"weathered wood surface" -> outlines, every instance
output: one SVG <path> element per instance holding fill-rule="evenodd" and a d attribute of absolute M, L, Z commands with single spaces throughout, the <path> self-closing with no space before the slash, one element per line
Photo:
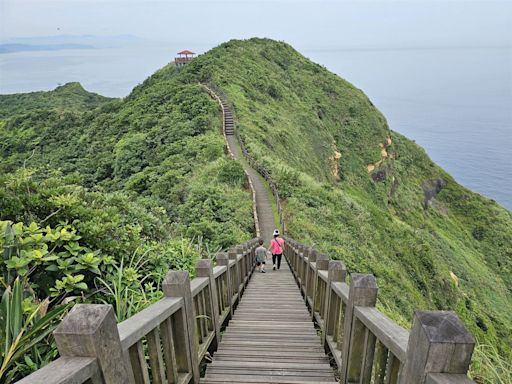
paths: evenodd
<path fill-rule="evenodd" d="M 99 384 L 103 383 L 99 367 L 96 359 L 92 357 L 61 357 L 54 361 L 25 378 L 17 382 L 17 384 L 32 384 L 37 383 L 68 384 L 83 383 L 89 380 L 93 384 Z"/>
<path fill-rule="evenodd" d="M 329 261 L 327 257 L 301 244 L 290 238 L 286 238 L 285 254 L 296 280 L 305 296 L 304 300 L 311 311 L 322 335 L 322 344 L 329 350 L 339 370 L 340 383 L 347 384 L 357 383 L 362 384 L 378 383 L 383 384 L 448 384 L 473 383 L 466 375 L 474 345 L 474 339 L 454 313 L 442 311 L 424 312 L 416 312 L 411 334 L 375 308 L 378 289 L 374 275 L 350 274 L 350 284 L 345 283 L 346 269 L 341 261 Z"/>
<path fill-rule="evenodd" d="M 428 384 L 475 384 L 472 380 L 468 378 L 466 374 L 450 374 L 436 373 L 432 373 L 428 375 L 425 383 Z"/>
<path fill-rule="evenodd" d="M 370 331 L 396 356 L 402 361 L 405 361 L 408 341 L 409 337 L 409 333 L 404 329 L 373 307 L 355 307 L 355 313 L 358 318 L 366 327 Z"/>
<path fill-rule="evenodd" d="M 223 336 L 218 350 L 213 357 L 213 361 L 207 368 L 205 378 L 201 379 L 201 383 L 292 383 L 296 384 L 325 383 L 335 383 L 334 372 L 325 353 L 316 330 L 287 264 L 284 260 L 280 271 L 269 270 L 266 274 L 258 273 L 254 274 Z"/>
<path fill-rule="evenodd" d="M 335 383 L 334 370 L 324 352 L 330 350 L 344 384 L 360 383 L 411 384 L 471 384 L 471 380 L 466 376 L 475 342 L 455 313 L 446 311 L 416 311 L 410 334 L 375 308 L 378 288 L 374 276 L 350 273 L 350 285 L 345 282 L 346 266 L 292 240 L 287 238 L 282 270 L 253 274 L 255 240 L 245 243 L 217 256 L 217 267 L 208 259 L 197 261 L 195 280 L 190 281 L 187 271 L 170 271 L 162 284 L 164 298 L 118 325 L 110 305 L 76 305 L 55 331 L 55 339 L 62 357 L 24 379 L 21 383 L 67 384 L 166 383 L 180 384 L 263 383 L 296 384 Z M 200 379 L 200 362 L 209 350 L 213 352 L 218 347 L 204 378 Z M 231 319 L 221 340 L 220 326 Z M 312 317 L 316 320 L 318 329 L 313 325 Z M 289 266 L 294 266 L 294 276 Z"/>

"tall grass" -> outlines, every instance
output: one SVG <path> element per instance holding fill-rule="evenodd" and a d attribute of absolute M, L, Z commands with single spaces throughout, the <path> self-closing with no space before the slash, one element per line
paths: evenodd
<path fill-rule="evenodd" d="M 114 307 L 118 321 L 125 320 L 141 310 L 152 301 L 149 297 L 143 284 L 149 275 L 140 276 L 144 266 L 147 262 L 145 258 L 147 251 L 138 256 L 136 250 L 130 258 L 126 265 L 123 257 L 118 266 L 116 265 L 113 273 L 108 281 L 99 277 L 97 279 L 103 288 L 99 289 L 107 294 L 107 300 L 101 299 L 104 303 L 112 303 Z"/>
<path fill-rule="evenodd" d="M 512 384 L 512 362 L 506 359 L 504 356 L 500 355 L 496 347 L 492 345 L 482 344 L 478 344 L 475 349 L 473 356 L 472 364 L 470 368 L 470 376 L 479 384 Z"/>

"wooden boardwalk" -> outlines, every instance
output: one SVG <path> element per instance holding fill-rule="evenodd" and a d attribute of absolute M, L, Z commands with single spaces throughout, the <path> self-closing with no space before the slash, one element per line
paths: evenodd
<path fill-rule="evenodd" d="M 310 315 L 287 263 L 284 259 L 279 271 L 268 270 L 266 274 L 256 272 L 252 277 L 238 307 L 223 336 L 218 349 L 213 356 L 213 362 L 207 368 L 205 378 L 201 379 L 202 384 L 235 383 L 292 383 L 296 384 L 317 383 L 336 383 L 333 369 L 330 365 Z"/>
<path fill-rule="evenodd" d="M 197 260 L 196 276 L 191 282 L 187 271 L 169 271 L 162 283 L 164 298 L 118 324 L 112 306 L 101 304 L 77 304 L 66 316 L 54 333 L 60 357 L 22 380 L 17 384 L 164 384 L 218 384 L 222 383 L 241 384 L 333 384 L 337 382 L 332 368 L 324 351 L 328 350 L 335 362 L 340 383 L 433 384 L 475 384 L 467 375 L 475 340 L 453 311 L 415 311 L 410 333 L 375 308 L 378 290 L 374 275 L 351 273 L 349 285 L 346 281 L 347 270 L 343 263 L 287 237 L 281 270 L 253 273 L 257 238 L 232 247 L 229 253 L 218 253 L 215 267 L 211 259 Z M 271 201 L 263 180 L 253 168 L 242 162 L 252 184 L 261 236 L 268 242 L 275 227 Z M 222 105 L 227 146 L 234 159 L 240 159 L 243 151 L 235 135 L 232 113 L 225 102 L 205 87 Z M 204 378 L 200 378 L 200 364 L 209 351 L 216 350 Z M 302 291 L 321 331 L 315 330 L 311 315 L 302 298 Z M 281 222 L 284 226 L 277 190 L 270 185 L 276 199 Z M 220 330 L 234 313 L 223 335 Z"/>

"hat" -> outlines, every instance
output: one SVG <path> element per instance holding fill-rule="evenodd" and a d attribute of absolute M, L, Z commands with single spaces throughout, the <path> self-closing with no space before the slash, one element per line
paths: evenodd
<path fill-rule="evenodd" d="M 279 230 L 277 229 L 275 229 L 273 233 L 273 236 L 279 236 Z"/>

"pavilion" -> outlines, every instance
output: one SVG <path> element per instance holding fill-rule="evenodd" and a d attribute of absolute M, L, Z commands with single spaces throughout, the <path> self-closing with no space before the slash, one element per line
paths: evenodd
<path fill-rule="evenodd" d="M 175 62 L 176 66 L 183 66 L 189 63 L 194 57 L 195 53 L 188 50 L 187 50 L 182 51 L 177 53 L 178 57 L 175 58 Z"/>

